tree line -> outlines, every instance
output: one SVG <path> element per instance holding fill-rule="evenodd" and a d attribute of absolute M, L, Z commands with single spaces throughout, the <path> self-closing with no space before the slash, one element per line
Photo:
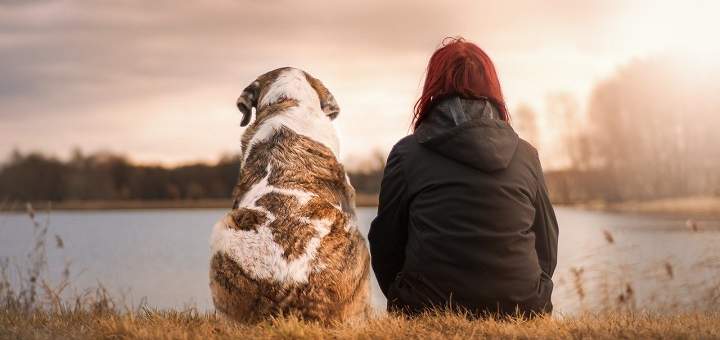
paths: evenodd
<path fill-rule="evenodd" d="M 215 165 L 201 163 L 171 167 L 134 164 L 122 155 L 104 152 L 85 155 L 80 151 L 75 151 L 69 160 L 61 160 L 55 157 L 36 152 L 24 154 L 15 150 L 0 168 L 0 201 L 57 201 L 80 200 L 181 200 L 230 198 L 237 180 L 240 162 L 239 155 L 223 155 Z M 368 194 L 378 192 L 382 166 L 372 169 L 367 169 L 348 173 L 358 192 Z"/>
<path fill-rule="evenodd" d="M 560 93 L 547 97 L 546 117 L 560 140 L 561 152 L 566 156 L 568 164 L 564 169 L 545 174 L 551 194 L 556 202 L 604 201 L 609 202 L 670 198 L 679 196 L 720 195 L 720 77 L 720 68 L 695 64 L 686 59 L 665 55 L 636 60 L 618 68 L 613 75 L 595 85 L 589 97 L 585 110 L 581 112 L 579 103 L 570 95 Z M 531 107 L 523 106 L 517 110 L 525 135 L 534 137 L 543 132 L 534 124 L 536 116 Z"/>

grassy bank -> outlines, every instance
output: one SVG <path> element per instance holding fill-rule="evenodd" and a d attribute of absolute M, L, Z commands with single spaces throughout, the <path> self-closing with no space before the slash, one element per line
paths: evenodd
<path fill-rule="evenodd" d="M 326 327 L 317 324 L 303 322 L 295 318 L 281 318 L 254 325 L 244 325 L 233 323 L 213 314 L 204 315 L 191 311 L 145 311 L 136 313 L 48 312 L 37 312 L 27 315 L 0 310 L 0 338 L 25 339 L 46 339 L 63 338 L 72 339 L 105 338 L 172 339 L 223 339 L 227 338 L 260 339 L 273 338 L 316 339 L 320 338 L 393 339 L 416 338 L 425 339 L 505 338 L 582 339 L 589 338 L 610 339 L 629 338 L 685 339 L 690 338 L 702 339 L 720 338 L 720 314 L 688 314 L 665 316 L 637 314 L 622 314 L 588 315 L 572 318 L 545 318 L 527 321 L 470 320 L 462 316 L 447 314 L 427 315 L 413 320 L 395 316 L 380 316 L 360 325 L 350 326 L 338 325 Z"/>
<path fill-rule="evenodd" d="M 654 215 L 675 218 L 720 219 L 720 197 L 714 196 L 698 196 L 694 197 L 685 197 L 639 201 L 631 201 L 615 203 L 609 203 L 601 202 L 577 204 L 569 206 L 592 210 L 637 214 Z"/>

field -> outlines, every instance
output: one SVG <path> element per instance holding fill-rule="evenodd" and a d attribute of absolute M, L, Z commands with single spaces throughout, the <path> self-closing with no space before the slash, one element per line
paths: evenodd
<path fill-rule="evenodd" d="M 33 312 L 29 314 L 4 310 L 0 314 L 0 339 L 45 339 L 64 338 L 69 339 L 110 338 L 165 339 L 216 339 L 235 338 L 252 339 L 256 338 L 311 339 L 323 338 L 388 339 L 416 338 L 423 339 L 507 338 L 576 339 L 596 338 L 601 339 L 636 339 L 645 338 L 668 339 L 697 339 L 720 338 L 720 314 L 704 314 L 658 315 L 622 313 L 618 314 L 588 315 L 570 318 L 542 318 L 529 321 L 470 320 L 462 316 L 442 313 L 430 314 L 414 319 L 386 315 L 374 318 L 363 324 L 354 326 L 338 325 L 325 326 L 301 321 L 293 317 L 281 318 L 254 325 L 242 325 L 227 321 L 215 314 L 201 315 L 191 310 L 183 311 L 147 311 L 120 313 L 104 311 L 77 311 Z"/>

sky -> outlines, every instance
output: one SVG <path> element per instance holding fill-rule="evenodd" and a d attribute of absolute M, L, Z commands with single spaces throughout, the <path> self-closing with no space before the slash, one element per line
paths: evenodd
<path fill-rule="evenodd" d="M 235 102 L 242 89 L 262 73 L 283 66 L 299 67 L 324 82 L 339 102 L 341 112 L 335 124 L 341 139 L 341 159 L 352 166 L 378 150 L 386 153 L 397 140 L 408 133 L 412 106 L 419 95 L 427 61 L 444 37 L 460 35 L 482 47 L 495 62 L 509 109 L 528 104 L 539 116 L 541 138 L 536 145 L 548 167 L 562 163 L 557 151 L 557 123 L 548 118 L 546 99 L 559 93 L 574 96 L 582 109 L 595 83 L 611 76 L 618 67 L 635 59 L 678 50 L 702 59 L 718 58 L 716 39 L 720 29 L 714 17 L 720 10 L 720 1 L 532 1 L 520 0 L 498 1 L 272 1 L 86 1 L 0 0 L 0 160 L 16 149 L 25 152 L 36 150 L 66 158 L 74 147 L 86 152 L 107 151 L 125 154 L 135 162 L 172 165 L 198 161 L 214 162 L 221 154 L 239 152 L 242 130 Z"/>

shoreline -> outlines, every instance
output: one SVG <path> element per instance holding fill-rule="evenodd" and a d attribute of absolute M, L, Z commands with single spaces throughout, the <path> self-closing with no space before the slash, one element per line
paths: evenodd
<path fill-rule="evenodd" d="M 564 207 L 580 209 L 590 211 L 641 215 L 683 219 L 720 219 L 720 197 L 701 196 L 699 197 L 686 197 L 645 201 L 631 201 L 616 203 L 594 202 L 553 204 L 557 207 Z M 229 209 L 233 202 L 229 199 L 199 199 L 197 200 L 95 200 L 91 201 L 31 202 L 34 210 L 39 211 L 51 210 L 58 211 L 126 210 L 186 209 Z M 366 195 L 358 194 L 356 198 L 356 206 L 366 208 L 377 207 L 378 199 L 377 195 Z M 0 211 L 13 212 L 26 212 L 26 204 L 15 202 L 11 203 L 0 204 Z"/>
<path fill-rule="evenodd" d="M 720 219 L 720 196 L 692 196 L 688 197 L 682 197 L 640 201 L 628 201 L 615 203 L 597 202 L 566 204 L 567 205 L 557 205 L 576 208 L 591 211 L 653 216 L 668 218 L 689 219 Z"/>
<path fill-rule="evenodd" d="M 79 200 L 55 202 L 49 201 L 43 201 L 29 202 L 35 211 L 47 211 L 45 210 L 58 211 L 127 210 L 182 209 L 230 209 L 232 205 L 232 199 L 208 199 L 186 200 Z M 356 195 L 356 207 L 376 207 L 378 199 L 376 195 Z M 25 203 L 15 202 L 9 202 L 4 204 L 0 204 L 0 211 L 13 212 L 23 212 L 27 210 Z"/>

